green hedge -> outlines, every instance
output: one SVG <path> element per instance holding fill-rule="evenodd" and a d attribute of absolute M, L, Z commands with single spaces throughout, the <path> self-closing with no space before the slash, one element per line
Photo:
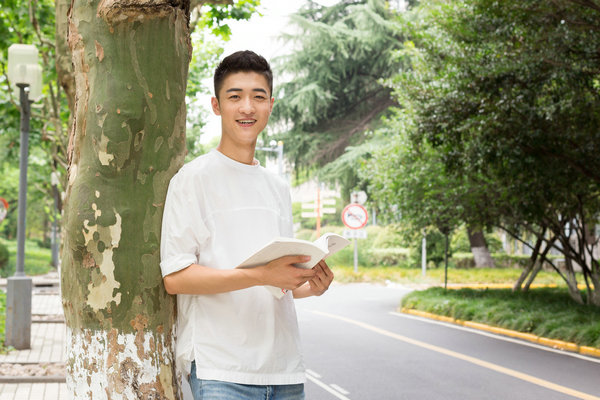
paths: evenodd
<path fill-rule="evenodd" d="M 368 251 L 368 255 L 371 259 L 371 263 L 377 266 L 395 266 L 404 265 L 408 262 L 410 254 L 410 250 L 405 248 L 373 248 Z"/>
<path fill-rule="evenodd" d="M 493 253 L 492 257 L 497 268 L 523 268 L 527 266 L 531 257 L 527 255 L 511 255 L 504 253 Z M 461 253 L 454 253 L 449 260 L 450 264 L 457 268 L 475 268 L 475 263 L 474 258 L 472 253 L 459 252 Z"/>

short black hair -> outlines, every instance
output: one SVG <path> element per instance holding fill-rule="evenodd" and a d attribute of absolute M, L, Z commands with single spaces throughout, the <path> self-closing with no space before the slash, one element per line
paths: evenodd
<path fill-rule="evenodd" d="M 263 57 L 250 50 L 245 50 L 236 52 L 224 58 L 217 67 L 214 74 L 214 86 L 215 96 L 218 98 L 220 90 L 226 77 L 231 73 L 244 72 L 255 72 L 261 74 L 266 78 L 269 88 L 269 95 L 273 96 L 273 75 L 268 61 Z"/>

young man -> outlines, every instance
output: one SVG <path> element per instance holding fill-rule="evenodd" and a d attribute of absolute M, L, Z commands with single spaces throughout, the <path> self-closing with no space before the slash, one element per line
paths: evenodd
<path fill-rule="evenodd" d="M 176 355 L 179 367 L 190 374 L 190 382 L 195 399 L 272 399 L 280 400 L 303 399 L 305 378 L 293 298 L 320 295 L 326 291 L 334 276 L 323 259 L 311 271 L 292 266 L 308 259 L 300 255 L 282 257 L 262 266 L 250 269 L 235 269 L 250 254 L 278 236 L 292 236 L 291 200 L 286 182 L 260 166 L 254 156 L 257 137 L 267 124 L 273 106 L 271 69 L 264 58 L 250 51 L 241 51 L 226 57 L 216 69 L 214 78 L 215 96 L 211 100 L 213 111 L 221 117 L 221 140 L 217 148 L 185 165 L 170 181 L 164 212 L 161 245 L 161 267 L 167 292 L 178 295 L 178 331 Z M 265 289 L 264 284 L 290 290 L 279 300 Z"/>

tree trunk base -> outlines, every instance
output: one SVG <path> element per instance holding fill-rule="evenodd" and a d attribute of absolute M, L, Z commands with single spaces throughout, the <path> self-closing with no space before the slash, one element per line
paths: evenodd
<path fill-rule="evenodd" d="M 493 268 L 495 265 L 494 261 L 487 247 L 472 247 L 472 253 L 474 257 L 475 264 L 477 268 L 488 267 Z"/>
<path fill-rule="evenodd" d="M 107 331 L 85 329 L 74 331 L 67 327 L 67 386 L 72 400 L 90 399 L 97 400 L 130 400 L 134 399 L 171 400 L 181 399 L 181 393 L 177 391 L 179 381 L 170 349 L 174 348 L 174 336 L 171 332 L 164 334 L 141 330 L 136 333 L 120 333 L 115 329 Z"/>

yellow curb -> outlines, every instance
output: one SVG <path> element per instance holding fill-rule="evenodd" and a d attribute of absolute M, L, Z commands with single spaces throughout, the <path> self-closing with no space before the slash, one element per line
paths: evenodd
<path fill-rule="evenodd" d="M 549 347 L 596 357 L 600 358 L 600 349 L 588 346 L 580 346 L 574 343 L 570 342 L 542 337 L 533 334 L 521 332 L 499 327 L 496 327 L 473 321 L 465 321 L 413 309 L 402 308 L 401 312 L 417 316 L 436 320 L 455 324 L 471 328 L 511 337 L 517 338 Z"/>
<path fill-rule="evenodd" d="M 600 358 L 600 349 L 592 347 L 586 346 L 579 346 L 579 352 L 582 354 L 594 356 Z"/>
<path fill-rule="evenodd" d="M 511 284 L 501 283 L 466 283 L 462 284 L 449 284 L 446 289 L 452 289 L 456 290 L 461 289 L 511 289 L 515 286 Z M 551 284 L 531 284 L 530 287 L 531 289 L 542 288 L 556 288 L 559 286 L 553 283 Z M 578 289 L 582 290 L 588 287 L 584 284 L 577 284 Z M 591 287 L 593 288 L 593 284 Z M 436 285 L 441 286 L 442 285 Z"/>

